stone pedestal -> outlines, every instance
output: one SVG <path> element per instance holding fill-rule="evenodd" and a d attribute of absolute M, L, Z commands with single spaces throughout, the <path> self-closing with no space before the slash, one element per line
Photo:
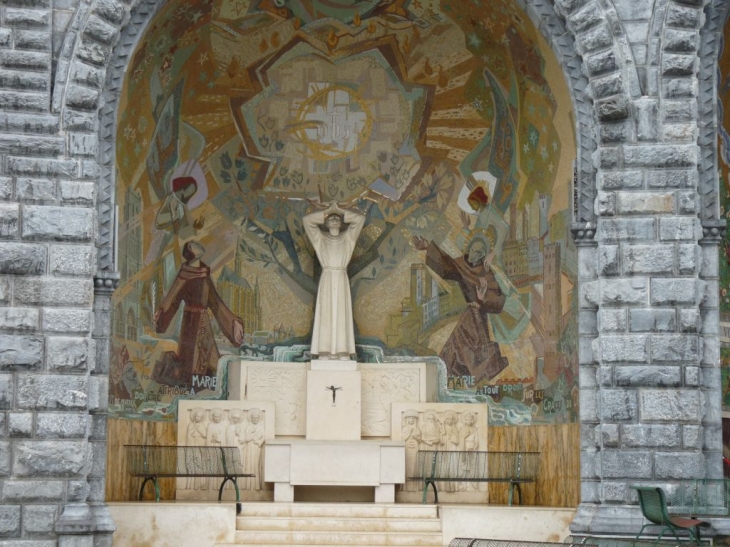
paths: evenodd
<path fill-rule="evenodd" d="M 371 486 L 375 488 L 375 502 L 393 502 L 395 498 L 395 485 L 405 482 L 405 447 L 403 442 L 378 440 L 334 441 L 319 441 L 296 439 L 276 439 L 268 442 L 265 454 L 265 481 L 274 483 L 274 502 L 291 502 L 294 498 L 294 487 L 307 485 L 326 486 Z"/>
<path fill-rule="evenodd" d="M 359 440 L 361 436 L 361 406 L 362 392 L 360 371 L 354 370 L 309 370 L 307 374 L 307 404 L 306 440 Z"/>

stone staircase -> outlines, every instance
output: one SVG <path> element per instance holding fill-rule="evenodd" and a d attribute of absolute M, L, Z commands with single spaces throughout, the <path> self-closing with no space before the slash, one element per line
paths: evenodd
<path fill-rule="evenodd" d="M 282 546 L 326 546 L 330 547 L 355 546 L 442 547 L 441 522 L 435 505 L 327 503 L 244 503 L 242 513 L 238 516 L 234 544 L 216 544 L 216 547 L 251 546 L 261 547 Z"/>

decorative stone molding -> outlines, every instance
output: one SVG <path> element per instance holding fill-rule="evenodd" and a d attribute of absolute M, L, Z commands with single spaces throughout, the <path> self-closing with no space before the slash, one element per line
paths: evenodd
<path fill-rule="evenodd" d="M 598 243 L 595 239 L 596 231 L 596 224 L 593 222 L 575 222 L 571 224 L 570 231 L 576 246 L 582 247 L 583 246 L 594 246 Z"/>
<path fill-rule="evenodd" d="M 702 237 L 699 241 L 700 245 L 719 245 L 725 237 L 727 224 L 725 219 L 707 219 L 702 221 Z"/>

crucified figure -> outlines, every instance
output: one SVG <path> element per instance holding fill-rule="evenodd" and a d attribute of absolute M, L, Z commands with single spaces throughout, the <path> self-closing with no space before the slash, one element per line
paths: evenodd
<path fill-rule="evenodd" d="M 328 386 L 324 389 L 331 390 L 332 392 L 332 406 L 335 406 L 336 400 L 336 391 L 343 389 L 340 387 L 336 387 L 333 385 L 329 386 Z"/>

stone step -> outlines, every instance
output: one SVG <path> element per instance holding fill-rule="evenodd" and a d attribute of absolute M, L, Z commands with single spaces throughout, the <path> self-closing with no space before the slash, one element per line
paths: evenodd
<path fill-rule="evenodd" d="M 244 531 L 332 531 L 375 532 L 441 532 L 440 519 L 432 518 L 336 518 L 327 517 L 321 518 L 266 517 L 256 516 L 258 517 L 237 517 L 237 530 Z"/>
<path fill-rule="evenodd" d="M 418 533 L 394 532 L 333 532 L 329 531 L 309 532 L 236 531 L 235 536 L 236 545 L 258 546 L 263 545 L 298 545 L 321 546 L 344 545 L 351 546 L 396 546 L 423 547 L 442 544 L 442 532 Z"/>
<path fill-rule="evenodd" d="M 278 517 L 311 518 L 393 518 L 410 519 L 414 518 L 431 519 L 438 518 L 438 507 L 434 505 L 389 504 L 319 503 L 272 503 L 244 503 L 240 517 Z"/>
<path fill-rule="evenodd" d="M 255 545 L 255 547 L 281 547 L 281 544 L 257 544 L 235 543 L 216 543 L 213 547 L 246 547 L 246 545 Z M 440 540 L 439 542 L 431 544 L 426 544 L 422 543 L 411 545 L 400 545 L 397 547 L 444 547 Z M 356 547 L 352 544 L 326 544 L 326 547 Z M 312 544 L 287 544 L 287 547 L 312 547 Z M 360 546 L 364 547 L 368 546 Z"/>

